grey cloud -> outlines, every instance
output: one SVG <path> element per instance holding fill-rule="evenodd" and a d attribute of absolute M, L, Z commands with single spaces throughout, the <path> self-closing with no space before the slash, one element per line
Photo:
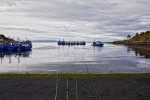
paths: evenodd
<path fill-rule="evenodd" d="M 10 30 L 16 30 L 29 32 L 34 33 L 46 33 L 48 32 L 39 30 L 28 28 L 15 27 L 14 27 L 0 27 L 0 29 L 4 29 L 12 31 Z"/>
<path fill-rule="evenodd" d="M 1 0 L 0 3 L 0 7 L 1 5 L 5 6 L 9 6 L 10 7 L 3 12 L 9 13 L 11 12 L 15 14 L 22 14 L 23 17 L 26 17 L 38 19 L 40 21 L 47 21 L 47 24 L 51 24 L 51 20 L 52 21 L 57 23 L 54 25 L 49 25 L 49 26 L 51 30 L 37 29 L 33 27 L 34 28 L 24 28 L 14 29 L 17 30 L 24 30 L 29 31 L 35 33 L 47 34 L 51 32 L 55 32 L 56 34 L 55 36 L 59 37 L 60 35 L 57 33 L 62 32 L 62 36 L 68 37 L 72 37 L 76 34 L 78 33 L 82 33 L 90 35 L 91 33 L 98 34 L 108 34 L 113 37 L 113 36 L 126 37 L 127 34 L 132 34 L 132 35 L 143 30 L 148 30 L 149 28 L 148 24 L 149 26 L 150 12 L 149 13 L 150 5 L 150 1 L 146 0 L 110 0 L 57 0 L 12 0 L 14 1 L 6 0 Z M 62 22 L 62 26 L 58 24 Z M 15 30 L 13 29 L 15 28 L 11 29 L 9 30 Z M 80 36 L 83 37 L 87 37 L 85 36 Z"/>

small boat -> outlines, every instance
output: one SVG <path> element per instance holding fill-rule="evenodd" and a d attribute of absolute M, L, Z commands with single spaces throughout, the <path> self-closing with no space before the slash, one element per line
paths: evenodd
<path fill-rule="evenodd" d="M 93 46 L 103 47 L 104 43 L 103 43 L 100 41 L 95 41 L 97 42 L 94 41 L 92 45 Z"/>
<path fill-rule="evenodd" d="M 0 51 L 4 50 L 3 49 L 3 46 L 0 45 Z"/>
<path fill-rule="evenodd" d="M 86 45 L 86 42 L 85 41 L 81 41 L 80 44 L 81 45 Z"/>
<path fill-rule="evenodd" d="M 31 48 L 33 47 L 27 44 L 25 46 L 25 44 L 21 46 L 20 49 L 21 51 L 25 51 L 33 49 Z"/>
<path fill-rule="evenodd" d="M 16 45 L 16 51 L 21 51 L 21 45 Z"/>
<path fill-rule="evenodd" d="M 58 45 L 65 45 L 66 43 L 64 40 L 62 41 L 59 40 L 58 43 Z"/>
<path fill-rule="evenodd" d="M 16 51 L 27 51 L 32 49 L 32 42 L 28 40 L 27 41 L 19 42 L 16 44 Z"/>
<path fill-rule="evenodd" d="M 15 43 L 16 47 L 16 51 L 21 51 L 21 41 L 17 41 L 16 45 Z"/>
<path fill-rule="evenodd" d="M 25 51 L 33 49 L 32 48 L 32 42 L 28 40 L 26 41 L 21 43 L 20 45 L 21 46 L 17 48 L 21 50 L 21 51 Z"/>
<path fill-rule="evenodd" d="M 17 48 L 16 47 L 13 43 L 9 43 L 6 47 L 7 50 L 9 51 L 13 51 Z"/>
<path fill-rule="evenodd" d="M 4 44 L 1 40 L 0 42 L 0 50 L 1 52 L 4 48 Z"/>
<path fill-rule="evenodd" d="M 4 48 L 0 46 L 0 51 L 4 50 L 2 49 Z"/>
<path fill-rule="evenodd" d="M 59 39 L 58 44 L 58 45 L 62 45 L 62 43 Z"/>

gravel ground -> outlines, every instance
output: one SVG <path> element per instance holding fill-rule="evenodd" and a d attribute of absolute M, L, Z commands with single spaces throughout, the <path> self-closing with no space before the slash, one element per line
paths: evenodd
<path fill-rule="evenodd" d="M 20 79 L 6 79 L 2 78 L 1 80 L 0 78 L 0 100 L 150 100 L 150 78 L 135 78 L 115 79 L 106 78 L 84 79 Z"/>

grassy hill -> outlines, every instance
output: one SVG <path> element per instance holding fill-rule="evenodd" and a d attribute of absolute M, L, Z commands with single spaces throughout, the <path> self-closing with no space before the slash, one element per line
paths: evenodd
<path fill-rule="evenodd" d="M 142 32 L 139 34 L 140 33 L 136 33 L 136 35 L 132 37 L 127 39 L 128 40 L 115 41 L 112 43 L 119 44 L 125 44 L 136 43 L 140 43 L 149 44 L 150 42 L 150 31 L 145 31 L 147 32 Z M 129 35 L 129 37 L 130 37 L 130 36 Z"/>
<path fill-rule="evenodd" d="M 7 37 L 4 36 L 6 35 L 0 34 L 0 40 L 3 40 L 5 42 L 9 41 L 14 42 L 16 41 Z"/>
<path fill-rule="evenodd" d="M 147 32 L 143 32 L 139 34 L 138 33 L 128 41 L 133 42 L 137 42 L 150 43 L 150 31 L 145 31 Z"/>

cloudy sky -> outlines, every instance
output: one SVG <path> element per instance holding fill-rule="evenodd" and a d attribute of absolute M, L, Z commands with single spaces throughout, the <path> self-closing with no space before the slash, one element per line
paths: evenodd
<path fill-rule="evenodd" d="M 95 40 L 110 41 L 124 39 L 128 34 L 135 35 L 135 33 L 143 31 L 150 30 L 150 0 L 0 0 L 0 34 L 4 34 L 4 35 L 16 38 L 19 37 L 24 40 L 26 36 L 32 40 L 59 39 L 73 40 L 71 39 L 78 40 L 92 40 L 97 39 Z"/>

